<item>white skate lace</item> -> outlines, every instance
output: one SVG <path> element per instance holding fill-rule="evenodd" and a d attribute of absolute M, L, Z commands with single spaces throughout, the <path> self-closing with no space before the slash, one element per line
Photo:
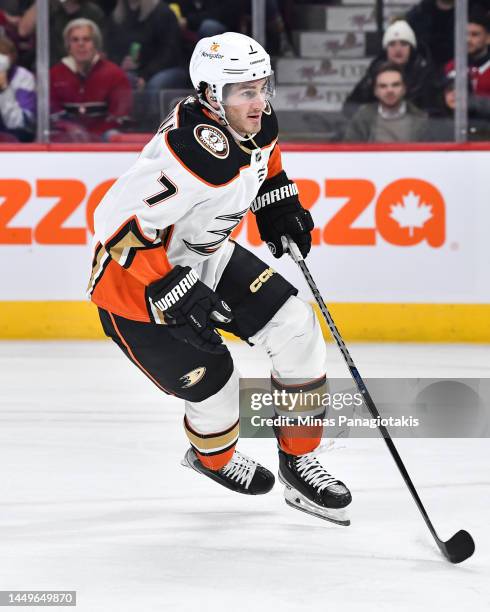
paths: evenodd
<path fill-rule="evenodd" d="M 314 456 L 310 454 L 306 454 L 298 457 L 294 460 L 299 473 L 304 478 L 306 482 L 317 488 L 319 492 L 333 485 L 338 485 L 339 481 L 334 477 L 328 473 L 326 469 L 322 466 Z"/>
<path fill-rule="evenodd" d="M 243 485 L 247 490 L 252 480 L 257 466 L 257 463 L 248 457 L 236 451 L 235 451 L 231 460 L 219 471 L 225 476 Z"/>

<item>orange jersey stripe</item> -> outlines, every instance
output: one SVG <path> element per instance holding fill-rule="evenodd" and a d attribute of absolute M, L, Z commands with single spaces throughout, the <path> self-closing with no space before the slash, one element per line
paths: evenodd
<path fill-rule="evenodd" d="M 268 173 L 266 178 L 269 179 L 275 176 L 280 173 L 283 169 L 281 151 L 279 146 L 276 142 L 276 145 L 273 150 L 270 156 L 268 163 Z"/>
<path fill-rule="evenodd" d="M 121 316 L 135 320 L 147 322 L 151 320 L 149 315 L 146 297 L 146 287 L 153 282 L 165 276 L 172 268 L 163 244 L 152 246 L 152 240 L 143 233 L 137 217 L 133 216 L 122 224 L 105 243 L 105 249 L 112 258 L 106 266 L 101 276 L 97 280 L 91 296 L 93 302 L 103 308 Z M 127 248 L 130 252 L 125 268 L 123 258 Z"/>
<path fill-rule="evenodd" d="M 110 261 L 101 278 L 97 284 L 91 296 L 92 301 L 98 306 L 104 309 L 129 319 L 145 322 L 150 322 L 150 318 L 145 297 L 145 285 L 114 261 Z"/>
<path fill-rule="evenodd" d="M 136 254 L 128 270 L 134 276 L 145 285 L 148 285 L 155 281 L 160 279 L 166 275 L 173 268 L 168 260 L 166 251 L 163 246 L 157 248 L 137 250 Z"/>

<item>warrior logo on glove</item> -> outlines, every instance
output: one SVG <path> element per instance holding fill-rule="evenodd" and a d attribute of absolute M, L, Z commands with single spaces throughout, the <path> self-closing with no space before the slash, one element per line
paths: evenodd
<path fill-rule="evenodd" d="M 303 257 L 307 256 L 311 247 L 311 230 L 315 227 L 310 212 L 303 208 L 298 197 L 298 190 L 296 184 L 289 180 L 283 170 L 280 173 L 264 182 L 251 206 L 251 210 L 255 213 L 257 224 L 261 238 L 267 245 L 274 257 L 279 258 L 285 253 L 282 242 L 282 236 L 288 235 L 297 245 Z"/>
<path fill-rule="evenodd" d="M 163 278 L 149 285 L 148 292 L 153 304 L 163 312 L 170 333 L 177 339 L 205 351 L 213 353 L 223 353 L 227 350 L 215 326 L 216 322 L 229 323 L 233 317 L 230 307 L 211 289 L 200 280 L 196 272 L 189 267 L 182 267 L 177 265 Z"/>
<path fill-rule="evenodd" d="M 199 279 L 197 273 L 191 269 L 170 291 L 154 302 L 159 309 L 164 312 L 168 310 L 172 305 L 176 304 L 179 299 L 184 297 L 184 295 Z"/>

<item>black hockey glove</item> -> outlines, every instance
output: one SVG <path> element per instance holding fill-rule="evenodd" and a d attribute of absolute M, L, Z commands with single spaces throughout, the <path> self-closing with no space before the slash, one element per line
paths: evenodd
<path fill-rule="evenodd" d="M 280 258 L 284 252 L 281 237 L 287 235 L 296 243 L 303 257 L 306 257 L 311 247 L 311 230 L 315 227 L 310 212 L 303 208 L 298 197 L 298 190 L 296 184 L 288 179 L 284 171 L 276 176 L 265 181 L 252 204 L 251 209 L 255 214 L 261 239 L 266 242 L 274 257 Z"/>
<path fill-rule="evenodd" d="M 163 278 L 149 285 L 148 293 L 155 306 L 162 311 L 170 333 L 177 339 L 186 342 L 199 349 L 213 353 L 225 353 L 227 349 L 215 327 L 216 322 L 229 323 L 232 318 L 231 310 L 225 302 L 212 290 L 200 281 L 195 271 L 189 267 L 182 267 L 177 265 Z"/>

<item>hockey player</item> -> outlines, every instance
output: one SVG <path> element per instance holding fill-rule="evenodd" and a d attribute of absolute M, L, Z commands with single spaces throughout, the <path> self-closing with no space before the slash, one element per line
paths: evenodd
<path fill-rule="evenodd" d="M 239 374 L 216 328 L 230 331 L 251 344 L 264 346 L 272 360 L 272 384 L 288 392 L 320 390 L 325 386 L 325 344 L 312 307 L 296 297 L 297 290 L 279 274 L 269 271 L 266 282 L 253 282 L 270 267 L 228 237 L 251 207 L 255 214 L 261 237 L 277 258 L 283 255 L 282 236 L 289 235 L 306 257 L 311 245 L 312 217 L 300 204 L 297 188 L 282 169 L 276 118 L 269 101 L 275 91 L 269 55 L 251 38 L 234 32 L 199 40 L 190 62 L 190 77 L 197 93 L 177 105 L 131 168 L 116 181 L 95 211 L 94 257 L 89 292 L 99 311 L 104 331 L 161 390 L 185 400 L 184 428 L 191 445 L 182 463 L 226 487 L 244 494 L 266 494 L 274 485 L 274 476 L 265 468 L 237 450 L 239 414 Z M 294 427 L 278 427 L 276 432 L 279 448 L 279 477 L 286 487 L 286 501 L 302 510 L 347 525 L 345 508 L 352 499 L 346 486 L 329 474 L 312 453 L 321 440 L 321 426 L 304 432 Z M 322 408 L 312 408 L 308 414 L 322 414 Z"/>

